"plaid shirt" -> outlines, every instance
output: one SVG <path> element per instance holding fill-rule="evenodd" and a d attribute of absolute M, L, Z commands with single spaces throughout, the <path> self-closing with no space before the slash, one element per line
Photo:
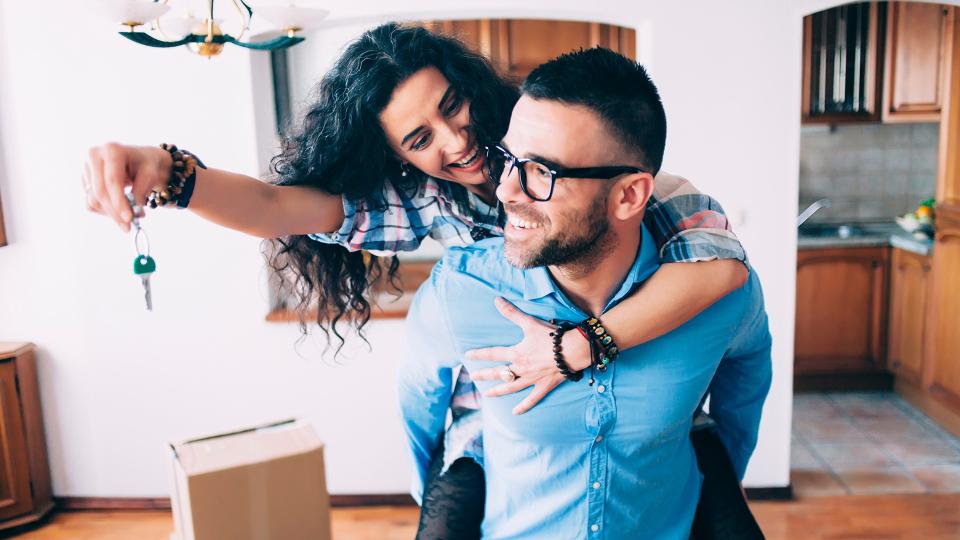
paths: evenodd
<path fill-rule="evenodd" d="M 340 229 L 332 233 L 308 235 L 316 241 L 341 245 L 352 251 L 365 250 L 377 255 L 388 255 L 417 249 L 427 235 L 447 246 L 469 244 L 488 236 L 503 234 L 503 217 L 498 208 L 487 204 L 474 194 L 453 183 L 428 177 L 415 192 L 406 193 L 388 184 L 385 188 L 381 205 L 366 199 L 353 200 L 343 197 L 345 219 Z M 719 203 L 709 196 L 701 193 L 686 179 L 661 171 L 655 178 L 654 191 L 647 204 L 644 222 L 656 242 L 661 263 L 706 261 L 718 259 L 734 259 L 746 261 L 746 255 Z M 479 395 L 466 370 L 461 369 L 451 401 L 453 422 L 446 432 L 444 451 L 444 470 L 458 457 L 470 457 L 482 464 L 482 441 L 480 436 Z"/>

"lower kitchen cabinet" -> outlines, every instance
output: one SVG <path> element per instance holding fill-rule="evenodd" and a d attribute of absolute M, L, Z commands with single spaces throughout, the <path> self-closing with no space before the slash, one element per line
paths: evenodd
<path fill-rule="evenodd" d="M 839 382 L 852 376 L 875 376 L 876 381 L 890 380 L 885 368 L 885 334 L 887 322 L 887 289 L 889 257 L 889 247 L 869 247 L 865 248 L 835 248 L 802 250 L 798 252 L 796 314 L 795 360 L 794 370 L 799 388 L 805 386 L 802 382 L 804 376 Z"/>
<path fill-rule="evenodd" d="M 952 208 L 938 207 L 937 229 L 933 255 L 934 278 L 931 299 L 932 304 L 930 324 L 932 324 L 930 345 L 932 349 L 930 356 L 932 361 L 929 390 L 933 396 L 956 413 L 960 415 L 960 209 Z"/>
<path fill-rule="evenodd" d="M 927 321 L 927 310 L 929 306 L 931 279 L 931 260 L 929 256 L 920 255 L 900 249 L 892 249 L 890 270 L 890 302 L 888 344 L 888 366 L 897 376 L 916 384 L 921 384 L 925 365 Z"/>

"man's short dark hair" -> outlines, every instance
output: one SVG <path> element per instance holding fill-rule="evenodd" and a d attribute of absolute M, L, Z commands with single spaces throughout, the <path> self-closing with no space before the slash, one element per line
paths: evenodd
<path fill-rule="evenodd" d="M 641 164 L 655 174 L 659 171 L 662 161 L 666 135 L 666 117 L 657 89 L 644 68 L 634 61 L 612 51 L 598 47 L 564 54 L 534 69 L 523 83 L 521 90 L 523 94 L 535 99 L 544 99 L 585 106 L 598 113 L 628 150 L 637 153 Z"/>

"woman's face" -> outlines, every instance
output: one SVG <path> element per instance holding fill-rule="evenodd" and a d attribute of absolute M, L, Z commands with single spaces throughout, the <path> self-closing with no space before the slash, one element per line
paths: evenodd
<path fill-rule="evenodd" d="M 391 147 L 399 159 L 431 176 L 451 181 L 468 186 L 478 186 L 488 182 L 484 166 L 484 152 L 479 147 L 470 126 L 470 102 L 460 95 L 436 67 L 426 67 L 416 72 L 400 84 L 394 91 L 390 101 L 380 115 L 380 121 Z"/>

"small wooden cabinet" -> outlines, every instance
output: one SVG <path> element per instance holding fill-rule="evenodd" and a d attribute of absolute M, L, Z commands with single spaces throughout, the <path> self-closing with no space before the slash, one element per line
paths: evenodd
<path fill-rule="evenodd" d="M 3 214 L 2 199 L 0 199 L 0 247 L 7 245 L 7 240 L 4 223 Z"/>
<path fill-rule="evenodd" d="M 872 248 L 841 248 L 802 250 L 798 252 L 797 279 L 795 355 L 794 373 L 799 376 L 810 375 L 831 376 L 885 374 L 884 338 L 887 318 L 887 275 L 889 247 Z"/>
<path fill-rule="evenodd" d="M 34 348 L 31 344 L 0 342 L 0 530 L 26 524 L 39 520 L 53 508 L 53 504 L 45 438 L 38 391 Z"/>
<path fill-rule="evenodd" d="M 893 2 L 889 4 L 886 34 L 886 48 L 884 70 L 883 122 L 935 122 L 939 120 L 943 102 L 942 79 L 945 66 L 944 61 L 948 39 L 954 20 L 954 9 L 942 5 L 918 2 Z"/>
<path fill-rule="evenodd" d="M 925 366 L 928 299 L 929 298 L 931 263 L 930 257 L 898 249 L 893 249 L 890 269 L 890 301 L 888 343 L 888 366 L 896 375 L 916 384 L 920 384 Z"/>

